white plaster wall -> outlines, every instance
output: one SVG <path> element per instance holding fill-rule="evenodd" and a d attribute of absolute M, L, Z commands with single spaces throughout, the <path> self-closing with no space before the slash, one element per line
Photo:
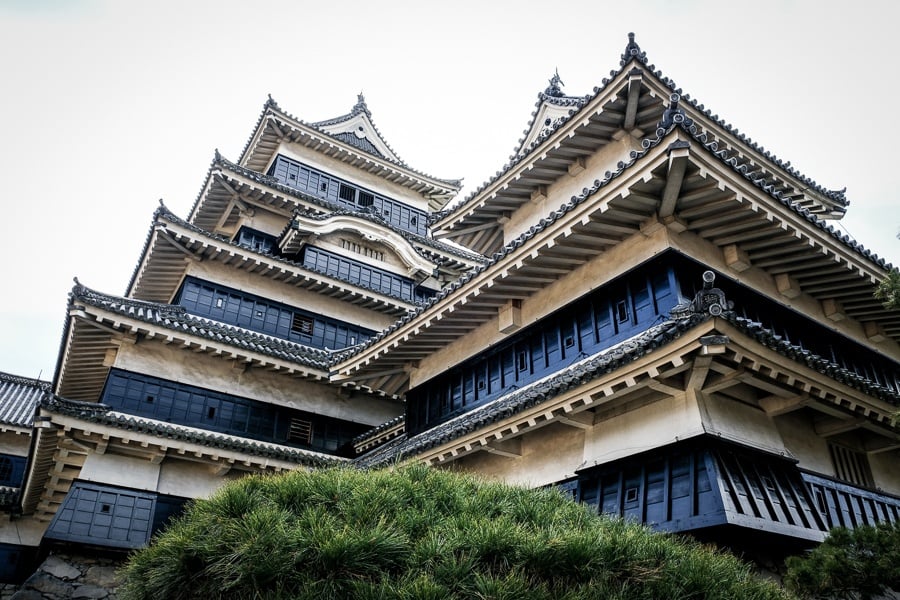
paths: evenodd
<path fill-rule="evenodd" d="M 421 195 L 416 193 L 409 189 L 385 180 L 378 176 L 352 166 L 303 146 L 286 142 L 282 142 L 266 169 L 267 170 L 278 153 L 360 186 L 394 200 L 400 201 L 421 210 L 428 211 L 428 200 Z"/>
<path fill-rule="evenodd" d="M 879 488 L 891 494 L 900 495 L 900 452 L 899 450 L 874 454 L 869 454 L 870 465 L 875 485 Z"/>
<path fill-rule="evenodd" d="M 280 235 L 284 230 L 290 221 L 290 217 L 269 211 L 259 206 L 253 206 L 253 216 L 246 214 L 242 215 L 235 229 L 235 233 L 242 227 L 248 227 L 275 236 Z"/>
<path fill-rule="evenodd" d="M 366 239 L 354 232 L 348 231 L 342 231 L 320 237 L 312 245 L 330 250 L 340 255 L 392 272 L 405 276 L 409 268 L 401 259 L 391 246 L 380 242 Z M 376 258 L 356 253 L 341 247 L 341 238 L 383 253 L 383 259 L 379 260 Z"/>
<path fill-rule="evenodd" d="M 19 434 L 11 432 L 5 432 L 0 435 L 0 453 L 16 456 L 27 456 L 29 452 L 30 442 L 30 436 L 23 434 Z"/>
<path fill-rule="evenodd" d="M 780 433 L 774 423 L 762 410 L 716 394 L 706 396 L 702 395 L 698 397 L 705 432 L 733 441 L 769 452 L 784 454 L 786 449 Z"/>
<path fill-rule="evenodd" d="M 563 175 L 547 188 L 546 200 L 538 202 L 527 202 L 512 214 L 509 221 L 504 225 L 504 243 L 511 241 L 526 231 L 539 220 L 569 201 L 573 196 L 580 195 L 584 188 L 591 188 L 595 180 L 604 178 L 606 171 L 616 171 L 618 161 L 630 161 L 629 154 L 632 150 L 641 150 L 640 142 L 629 135 L 625 135 L 621 140 L 613 140 L 593 155 L 585 159 L 585 169 L 574 176 L 567 174 Z"/>
<path fill-rule="evenodd" d="M 636 267 L 667 247 L 667 231 L 662 227 L 649 237 L 638 233 L 581 266 L 524 300 L 521 309 L 522 324 L 518 331 L 593 290 L 604 285 L 614 278 Z M 411 374 L 410 387 L 414 387 L 453 366 L 516 333 L 504 334 L 499 331 L 498 319 L 495 317 L 467 335 L 421 360 L 415 372 Z"/>
<path fill-rule="evenodd" d="M 491 479 L 496 479 L 515 484 L 530 487 L 536 487 L 549 484 L 573 476 L 576 469 L 582 465 L 585 435 L 584 430 L 559 424 L 552 424 L 521 436 L 521 457 L 515 458 L 506 457 L 482 451 L 471 454 L 451 463 L 451 467 Z"/>
<path fill-rule="evenodd" d="M 193 498 L 207 498 L 227 483 L 239 477 L 241 473 L 237 471 L 230 471 L 225 477 L 213 473 L 214 466 L 208 464 L 178 460 L 164 460 L 161 466 L 157 489 L 158 493 Z"/>
<path fill-rule="evenodd" d="M 234 395 L 356 422 L 373 425 L 380 424 L 403 412 L 403 404 L 385 399 L 348 391 L 324 384 L 251 368 L 244 371 L 233 367 L 231 361 L 170 346 L 154 340 L 146 340 L 134 345 L 123 345 L 116 356 L 115 367 Z"/>
<path fill-rule="evenodd" d="M 186 274 L 260 296 L 284 304 L 327 316 L 378 331 L 386 328 L 395 321 L 392 317 L 350 303 L 339 301 L 321 294 L 255 274 L 213 261 L 196 262 L 192 261 L 188 266 Z"/>
<path fill-rule="evenodd" d="M 800 410 L 775 417 L 774 422 L 783 440 L 787 452 L 797 460 L 800 467 L 825 475 L 835 476 L 834 466 L 831 460 L 826 439 L 816 434 L 814 429 L 811 412 L 804 410 Z"/>
<path fill-rule="evenodd" d="M 703 433 L 703 426 L 699 408 L 696 402 L 685 394 L 677 397 L 667 397 L 633 410 L 605 418 L 600 415 L 601 420 L 586 435 L 584 455 L 585 467 L 601 464 L 699 435 Z"/>
<path fill-rule="evenodd" d="M 150 491 L 156 491 L 159 478 L 160 466 L 149 461 L 115 454 L 105 454 L 89 453 L 79 475 L 79 479 L 95 483 L 112 485 Z"/>
<path fill-rule="evenodd" d="M 14 519 L 10 519 L 10 515 L 6 513 L 0 516 L 0 543 L 18 544 L 32 546 L 38 546 L 50 521 L 43 522 L 30 517 L 19 517 Z"/>

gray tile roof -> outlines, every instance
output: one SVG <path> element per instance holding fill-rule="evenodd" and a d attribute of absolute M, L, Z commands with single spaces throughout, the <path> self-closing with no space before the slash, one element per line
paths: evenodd
<path fill-rule="evenodd" d="M 77 301 L 151 324 L 175 331 L 192 334 L 215 342 L 321 370 L 327 371 L 332 356 L 331 352 L 303 345 L 192 315 L 180 306 L 111 296 L 89 289 L 76 281 L 76 284 L 70 294 L 70 303 Z"/>
<path fill-rule="evenodd" d="M 0 372 L 0 423 L 21 427 L 31 427 L 36 408 L 40 400 L 49 394 L 50 382 L 22 377 Z"/>
<path fill-rule="evenodd" d="M 316 130 L 323 135 L 340 140 L 340 138 L 323 130 L 323 127 L 347 121 L 362 112 L 366 114 L 376 134 L 398 160 L 395 161 L 383 156 L 379 153 L 373 155 L 389 163 L 397 165 L 419 176 L 433 180 L 454 188 L 458 189 L 462 182 L 457 179 L 441 179 L 412 168 L 402 160 L 387 142 L 373 121 L 371 114 L 361 94 L 359 94 L 357 103 L 349 113 L 327 120 L 316 122 L 307 122 L 297 118 L 282 109 L 270 95 L 264 104 L 263 109 L 250 137 L 241 153 L 239 161 L 243 161 L 250 149 L 253 137 L 267 115 L 271 112 L 277 112 L 299 123 Z M 365 148 L 360 148 L 356 143 L 352 145 L 365 152 Z"/>
<path fill-rule="evenodd" d="M 634 40 L 634 33 L 628 33 L 629 41 L 623 54 L 620 59 L 620 70 L 611 71 L 609 79 L 605 78 L 601 81 L 604 87 L 616 76 L 633 60 L 645 66 L 673 92 L 696 109 L 734 136 L 808 186 L 824 196 L 842 206 L 846 206 L 850 203 L 845 196 L 846 189 L 836 190 L 829 190 L 790 166 L 790 161 L 783 161 L 747 136 L 712 112 L 703 105 L 698 103 L 687 94 L 682 94 L 681 88 L 676 87 L 675 82 L 656 69 L 654 65 L 649 63 L 646 54 Z M 596 92 L 603 88 L 594 88 Z"/>
<path fill-rule="evenodd" d="M 355 459 L 355 464 L 365 468 L 379 467 L 411 457 L 524 411 L 554 397 L 567 390 L 585 383 L 617 369 L 680 336 L 697 325 L 711 318 L 709 314 L 689 311 L 686 316 L 668 319 L 621 343 L 549 377 L 531 384 L 410 438 L 406 434 Z M 807 366 L 838 382 L 900 407 L 900 394 L 882 385 L 876 380 L 864 377 L 838 364 L 833 360 L 815 354 L 791 342 L 759 323 L 727 311 L 719 315 L 748 336 L 790 360 Z M 400 420 L 396 418 L 357 438 L 361 440 L 370 435 L 396 425 Z"/>
<path fill-rule="evenodd" d="M 687 94 L 682 95 L 682 89 L 676 86 L 675 82 L 656 69 L 655 64 L 650 64 L 645 53 L 634 40 L 634 34 L 629 32 L 629 41 L 621 58 L 619 69 L 610 71 L 609 77 L 601 80 L 602 86 L 594 87 L 593 93 L 580 97 L 565 96 L 567 102 L 572 108 L 568 116 L 560 119 L 538 136 L 530 146 L 514 153 L 507 162 L 492 176 L 467 195 L 462 201 L 431 216 L 433 222 L 443 219 L 466 206 L 468 202 L 529 156 L 540 144 L 574 115 L 585 105 L 598 96 L 610 82 L 622 73 L 633 62 L 639 63 L 646 68 L 674 93 L 723 129 L 736 137 L 751 148 L 800 181 L 807 187 L 828 198 L 841 207 L 846 207 L 849 203 L 845 196 L 846 189 L 830 190 L 791 167 L 790 161 L 783 161 L 732 126 L 714 114 L 702 104 L 698 103 Z M 539 102 L 548 96 L 546 92 L 539 96 Z"/>
<path fill-rule="evenodd" d="M 419 245 L 438 251 L 457 256 L 473 262 L 487 262 L 487 257 L 463 248 L 398 228 L 386 222 L 378 214 L 368 210 L 352 211 L 345 206 L 334 203 L 327 200 L 280 183 L 276 178 L 248 169 L 230 161 L 222 156 L 217 149 L 209 170 L 210 174 L 216 168 L 224 169 L 276 190 L 282 194 L 297 198 L 320 207 L 328 214 L 332 214 L 341 212 L 370 219 L 392 230 L 405 238 L 415 245 Z M 202 200 L 202 196 L 197 198 L 192 213 Z M 378 218 L 372 219 L 373 215 Z"/>
<path fill-rule="evenodd" d="M 213 432 L 115 412 L 105 404 L 74 401 L 48 395 L 41 403 L 41 409 L 51 413 L 68 416 L 92 423 L 108 426 L 125 431 L 152 435 L 164 440 L 192 443 L 207 447 L 243 453 L 264 458 L 271 458 L 311 467 L 325 467 L 346 463 L 344 459 L 280 445 L 256 441 L 245 438 Z"/>
<path fill-rule="evenodd" d="M 160 201 L 160 207 L 154 212 L 153 225 L 159 222 L 160 218 L 164 218 L 169 221 L 187 229 L 202 237 L 213 240 L 225 245 L 247 249 L 246 247 L 234 242 L 231 238 L 209 232 L 180 218 L 173 213 Z M 398 294 L 393 294 L 384 290 L 335 275 L 325 273 L 321 273 L 326 275 L 330 278 L 344 282 L 355 287 L 365 289 L 392 298 L 405 305 L 415 303 L 405 299 Z M 321 272 L 317 270 L 306 266 L 301 263 L 291 261 L 271 253 L 258 250 L 252 251 L 265 256 L 274 262 L 289 265 L 291 268 L 311 274 Z M 291 227 L 290 223 L 286 229 Z"/>
<path fill-rule="evenodd" d="M 404 435 L 394 442 L 356 459 L 356 464 L 365 467 L 376 467 L 407 458 L 482 428 L 533 407 L 569 389 L 576 387 L 618 368 L 669 342 L 708 317 L 696 313 L 686 318 L 669 320 L 653 326 L 633 337 L 565 369 L 556 374 L 518 389 L 411 438 Z"/>

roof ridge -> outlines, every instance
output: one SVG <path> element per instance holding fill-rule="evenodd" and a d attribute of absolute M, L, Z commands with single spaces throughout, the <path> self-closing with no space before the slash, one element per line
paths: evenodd
<path fill-rule="evenodd" d="M 347 463 L 347 460 L 303 449 L 195 428 L 115 411 L 105 404 L 79 401 L 54 396 L 41 402 L 41 408 L 56 413 L 110 426 L 119 429 L 144 431 L 162 434 L 168 439 L 182 440 L 206 445 L 214 444 L 218 447 L 244 451 L 256 456 L 270 457 L 320 467 Z"/>
<path fill-rule="evenodd" d="M 50 381 L 34 378 L 27 377 L 0 371 L 0 381 L 4 381 L 15 384 L 22 385 L 26 385 L 48 391 L 51 385 Z"/>
<path fill-rule="evenodd" d="M 101 308 L 146 322 L 150 322 L 172 330 L 188 330 L 201 337 L 206 337 L 231 346 L 247 348 L 251 350 L 319 369 L 325 370 L 331 365 L 338 351 L 317 348 L 191 314 L 183 306 L 140 300 L 105 294 L 82 285 L 77 281 L 70 294 L 70 305 L 77 299 L 96 307 Z M 149 315 L 139 312 L 125 311 L 122 307 L 141 309 L 155 314 Z"/>
<path fill-rule="evenodd" d="M 322 121 L 310 122 L 300 119 L 282 108 L 273 100 L 267 102 L 264 107 L 264 111 L 254 129 L 255 134 L 267 111 L 271 114 L 278 114 L 304 126 L 309 127 L 322 134 L 341 143 L 348 143 L 322 129 L 321 127 L 346 121 L 360 114 L 365 114 L 375 133 L 398 160 L 393 160 L 387 157 L 375 155 L 368 152 L 365 153 L 402 168 L 418 176 L 430 179 L 458 190 L 462 183 L 462 179 L 445 179 L 434 176 L 414 168 L 401 159 L 394 149 L 387 141 L 375 123 L 361 93 L 359 93 L 357 102 L 350 113 Z M 252 135 L 245 148 L 238 162 L 242 162 L 252 140 Z M 354 146 L 350 146 L 357 150 L 364 151 Z"/>
<path fill-rule="evenodd" d="M 401 229 L 386 221 L 373 211 L 352 211 L 344 206 L 283 184 L 275 178 L 242 166 L 227 159 L 217 152 L 207 177 L 211 175 L 216 166 L 222 166 L 233 172 L 250 178 L 264 185 L 270 186 L 282 193 L 309 201 L 333 212 L 346 211 L 360 217 L 374 216 L 380 218 L 377 222 L 406 237 L 410 237 L 430 247 L 464 258 L 478 262 L 483 262 L 487 260 L 485 256 L 466 249 L 458 248 L 435 239 Z"/>
<path fill-rule="evenodd" d="M 461 209 L 472 199 L 483 191 L 527 157 L 549 137 L 587 104 L 605 90 L 610 83 L 625 70 L 626 66 L 634 61 L 642 65 L 662 83 L 692 107 L 734 136 L 781 169 L 819 193 L 843 206 L 847 206 L 849 202 L 845 196 L 846 187 L 841 190 L 830 190 L 819 184 L 814 180 L 791 167 L 790 161 L 783 161 L 721 119 L 682 91 L 673 80 L 666 76 L 648 60 L 646 52 L 642 50 L 635 40 L 635 34 L 630 32 L 625 50 L 621 56 L 619 68 L 611 70 L 608 77 L 602 77 L 600 86 L 595 86 L 592 93 L 585 95 L 576 109 L 566 117 L 560 119 L 538 136 L 528 148 L 524 148 L 517 154 L 513 154 L 505 164 L 491 176 L 453 206 L 434 213 L 434 222 L 443 219 Z M 533 123 L 534 113 L 528 127 Z M 518 143 L 522 143 L 525 138 L 521 138 Z"/>

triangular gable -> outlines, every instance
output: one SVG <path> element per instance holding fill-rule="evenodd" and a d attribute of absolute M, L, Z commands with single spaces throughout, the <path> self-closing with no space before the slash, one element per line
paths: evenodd
<path fill-rule="evenodd" d="M 548 87 L 538 95 L 538 99 L 531 120 L 524 133 L 525 133 L 514 153 L 517 157 L 541 141 L 554 130 L 569 116 L 582 107 L 585 101 L 583 97 L 566 96 L 562 90 L 563 83 L 557 70 L 550 79 Z"/>
<path fill-rule="evenodd" d="M 401 160 L 380 134 L 371 117 L 371 113 L 360 94 L 359 100 L 350 113 L 328 120 L 311 123 L 303 121 L 286 112 L 270 96 L 238 161 L 238 165 L 260 173 L 264 173 L 281 144 L 285 142 L 307 147 L 324 152 L 332 158 L 359 167 L 360 163 L 365 163 L 368 172 L 410 189 L 428 199 L 431 211 L 441 210 L 461 188 L 461 179 L 440 179 L 414 169 Z"/>
<path fill-rule="evenodd" d="M 391 149 L 372 121 L 372 115 L 365 102 L 364 96 L 359 93 L 357 102 L 348 114 L 321 122 L 311 123 L 310 125 L 342 141 L 368 153 L 404 166 L 408 165 Z"/>

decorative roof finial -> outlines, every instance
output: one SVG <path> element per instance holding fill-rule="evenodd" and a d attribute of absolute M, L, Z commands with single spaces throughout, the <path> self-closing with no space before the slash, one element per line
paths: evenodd
<path fill-rule="evenodd" d="M 637 59 L 639 62 L 646 63 L 646 53 L 642 51 L 639 45 L 635 41 L 635 34 L 631 31 L 628 35 L 629 41 L 621 58 L 620 65 L 624 66 L 627 62 L 633 58 Z"/>
<path fill-rule="evenodd" d="M 357 96 L 357 102 L 350 113 L 355 114 L 364 113 L 371 117 L 371 114 L 366 104 L 364 96 L 362 90 Z"/>
<path fill-rule="evenodd" d="M 558 72 L 558 68 L 556 68 L 553 76 L 549 80 L 549 84 L 544 93 L 549 96 L 556 97 L 561 97 L 564 95 L 560 87 L 565 85 Z"/>

